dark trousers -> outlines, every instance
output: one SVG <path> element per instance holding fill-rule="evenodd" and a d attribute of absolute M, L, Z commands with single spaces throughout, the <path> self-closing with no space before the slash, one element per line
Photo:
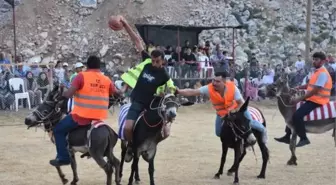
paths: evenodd
<path fill-rule="evenodd" d="M 301 105 L 299 109 L 294 113 L 292 118 L 293 124 L 298 136 L 302 139 L 306 139 L 307 138 L 306 133 L 304 121 L 304 117 L 310 113 L 312 111 L 318 107 L 322 106 L 321 105 L 310 101 L 306 101 L 303 105 Z M 285 130 L 287 136 L 291 134 L 291 131 L 287 126 Z"/>
<path fill-rule="evenodd" d="M 72 119 L 72 115 L 70 114 L 69 114 L 57 124 L 53 130 L 53 135 L 54 133 L 56 147 L 57 153 L 57 159 L 59 159 L 61 161 L 68 162 L 70 161 L 70 157 L 69 152 L 67 148 L 68 143 L 67 142 L 66 137 L 69 132 L 74 129 L 78 127 L 78 124 Z"/>

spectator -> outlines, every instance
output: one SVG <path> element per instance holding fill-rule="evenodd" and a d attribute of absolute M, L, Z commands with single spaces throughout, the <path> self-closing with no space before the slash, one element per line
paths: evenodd
<path fill-rule="evenodd" d="M 185 54 L 186 54 L 188 49 L 192 49 L 190 48 L 190 44 L 189 40 L 185 40 L 185 44 L 182 48 L 182 53 Z"/>
<path fill-rule="evenodd" d="M 54 71 L 55 77 L 56 82 L 59 84 L 60 84 L 64 81 L 65 77 L 65 71 L 63 67 L 62 68 L 62 63 L 61 61 L 57 61 Z"/>
<path fill-rule="evenodd" d="M 206 55 L 209 57 L 210 57 L 210 53 L 211 49 L 210 41 L 206 41 L 205 44 L 204 50 Z"/>
<path fill-rule="evenodd" d="M 34 78 L 37 78 L 42 71 L 43 70 L 39 67 L 37 62 L 33 62 L 33 64 L 31 66 L 30 72 L 32 73 Z"/>
<path fill-rule="evenodd" d="M 150 55 L 153 50 L 155 50 L 155 48 L 154 43 L 150 41 L 148 44 L 147 49 L 148 54 Z"/>
<path fill-rule="evenodd" d="M 186 52 L 183 56 L 183 60 L 184 60 L 186 65 L 184 65 L 184 69 L 182 73 L 185 74 L 188 72 L 195 73 L 193 72 L 197 71 L 197 67 L 196 60 L 197 62 L 195 55 L 191 52 L 191 48 L 187 48 L 187 54 Z"/>
<path fill-rule="evenodd" d="M 305 61 L 301 59 L 303 58 L 301 57 L 303 56 L 299 55 L 297 57 L 298 60 L 295 62 L 295 67 L 298 72 L 300 69 L 304 69 L 305 65 Z"/>
<path fill-rule="evenodd" d="M 69 63 L 65 62 L 62 64 L 63 69 L 66 71 L 68 71 L 68 64 Z"/>
<path fill-rule="evenodd" d="M 5 53 L 0 53 L 0 64 L 10 64 L 10 62 L 7 58 L 6 60 Z M 6 71 L 9 71 L 9 65 L 8 67 L 2 66 L 0 68 L 0 72 L 8 70 Z"/>
<path fill-rule="evenodd" d="M 27 92 L 29 93 L 30 102 L 32 107 L 34 107 L 40 104 L 42 99 L 42 93 L 38 88 L 38 86 L 36 80 L 34 78 L 33 73 L 29 71 L 26 75 L 26 78 L 24 78 L 24 83 L 25 87 L 24 87 Z"/>
<path fill-rule="evenodd" d="M 26 76 L 26 72 L 28 72 L 23 69 L 23 65 L 22 63 L 18 63 L 17 65 L 18 66 L 14 68 L 14 76 L 19 78 L 23 78 Z"/>
<path fill-rule="evenodd" d="M 179 46 L 177 46 L 175 50 L 172 54 L 171 58 L 168 60 L 168 64 L 169 66 L 173 66 L 182 59 L 183 55 L 181 51 L 181 47 Z"/>
<path fill-rule="evenodd" d="M 15 99 L 14 95 L 11 91 L 8 82 L 11 77 L 11 76 L 10 72 L 5 72 L 3 76 L 0 79 L 0 108 L 6 110 L 7 108 L 10 109 L 10 106 L 13 105 Z"/>
<path fill-rule="evenodd" d="M 173 52 L 173 48 L 171 46 L 167 46 L 165 52 L 164 50 L 165 54 L 166 55 L 171 55 Z"/>
<path fill-rule="evenodd" d="M 75 71 L 70 77 L 70 82 L 72 82 L 72 80 L 73 80 L 76 75 L 77 77 L 77 74 L 83 71 L 83 69 L 84 65 L 80 62 L 77 62 L 75 65 Z"/>
<path fill-rule="evenodd" d="M 37 89 L 41 91 L 42 95 L 42 99 L 44 99 L 45 98 L 47 93 L 49 92 L 50 88 L 51 88 L 49 84 L 49 80 L 47 76 L 47 73 L 43 72 L 42 71 L 37 79 Z"/>
<path fill-rule="evenodd" d="M 256 55 L 257 54 L 253 53 L 251 55 L 251 59 L 247 62 L 250 64 L 251 68 L 256 67 L 260 66 L 259 65 L 259 61 L 256 59 Z"/>

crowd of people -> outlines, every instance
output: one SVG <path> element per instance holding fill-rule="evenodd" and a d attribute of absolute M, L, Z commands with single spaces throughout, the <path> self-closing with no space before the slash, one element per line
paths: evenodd
<path fill-rule="evenodd" d="M 50 84 L 57 83 L 66 87 L 70 87 L 71 81 L 76 75 L 78 72 L 82 71 L 85 66 L 79 62 L 70 67 L 68 63 L 59 61 L 57 61 L 55 65 L 54 62 L 50 62 L 49 65 L 41 65 L 33 62 L 30 66 L 26 63 L 22 63 L 10 64 L 8 59 L 5 58 L 3 53 L 0 54 L 0 64 L 2 64 L 0 68 L 0 109 L 4 110 L 11 109 L 11 107 L 14 103 L 14 94 L 22 92 L 28 92 L 30 101 L 32 107 L 39 105 L 46 96 L 50 89 L 51 89 Z M 12 86 L 8 83 L 10 78 L 22 78 L 24 83 L 20 90 L 14 90 Z M 26 102 L 24 101 L 19 103 L 23 106 L 26 106 Z"/>
<path fill-rule="evenodd" d="M 155 46 L 151 41 L 147 47 L 147 52 L 149 53 L 155 49 L 160 49 L 164 51 L 168 71 L 172 78 L 175 78 L 176 85 L 181 85 L 185 88 L 192 87 L 197 88 L 208 83 L 215 71 L 219 69 L 228 71 L 230 75 L 230 79 L 233 80 L 245 96 L 250 96 L 252 99 L 257 100 L 264 99 L 275 95 L 271 85 L 283 74 L 288 74 L 289 82 L 290 87 L 306 84 L 310 78 L 315 69 L 306 63 L 300 54 L 297 55 L 297 60 L 293 61 L 285 60 L 278 64 L 273 65 L 269 63 L 265 63 L 259 62 L 255 53 L 251 53 L 250 59 L 241 66 L 234 63 L 233 58 L 229 56 L 227 51 L 223 50 L 219 44 L 215 45 L 211 45 L 209 41 L 207 41 L 199 46 L 190 46 L 188 39 L 183 46 L 174 48 L 171 46 L 164 47 L 160 46 Z M 325 66 L 332 77 L 333 83 L 333 94 L 335 94 L 336 79 L 336 60 L 329 53 Z M 202 98 L 198 97 L 196 101 L 202 101 Z M 179 83 L 177 79 L 182 79 L 182 84 Z"/>
<path fill-rule="evenodd" d="M 259 100 L 274 96 L 274 92 L 271 85 L 284 73 L 288 74 L 291 88 L 293 87 L 307 83 L 314 70 L 306 64 L 301 55 L 297 55 L 297 61 L 283 61 L 283 63 L 273 66 L 269 63 L 264 65 L 258 60 L 256 54 L 252 53 L 249 60 L 241 66 L 234 63 L 233 58 L 224 50 L 218 44 L 213 46 L 207 41 L 199 46 L 190 46 L 188 39 L 183 46 L 174 48 L 171 46 L 164 47 L 160 46 L 155 46 L 151 41 L 148 45 L 146 49 L 149 54 L 155 49 L 163 50 L 165 54 L 166 67 L 170 75 L 174 80 L 175 84 L 184 88 L 197 88 L 204 85 L 210 81 L 215 70 L 220 69 L 228 70 L 231 79 L 237 86 L 245 96 L 249 96 L 254 100 Z M 33 62 L 30 66 L 26 63 L 20 62 L 10 66 L 2 65 L 5 64 L 10 64 L 9 60 L 5 57 L 4 53 L 0 53 L 0 64 L 2 64 L 0 68 L 0 109 L 9 109 L 14 101 L 14 94 L 8 83 L 9 78 L 18 77 L 24 79 L 24 91 L 29 92 L 30 100 L 32 106 L 37 106 L 43 99 L 50 88 L 51 80 L 51 76 L 55 83 L 62 84 L 68 88 L 74 76 L 86 66 L 79 62 L 71 66 L 65 62 L 58 61 L 55 63 L 50 61 L 49 65 L 41 65 Z M 332 77 L 333 83 L 333 94 L 335 94 L 336 78 L 336 61 L 330 54 L 325 65 Z M 202 102 L 207 101 L 201 97 L 197 97 L 193 100 L 197 102 Z M 117 78 L 111 78 L 118 81 L 118 78 Z"/>

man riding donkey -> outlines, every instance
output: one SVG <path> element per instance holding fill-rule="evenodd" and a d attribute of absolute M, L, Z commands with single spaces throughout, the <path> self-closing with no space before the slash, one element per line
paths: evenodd
<path fill-rule="evenodd" d="M 231 80 L 227 80 L 228 74 L 224 71 L 222 72 L 216 72 L 214 78 L 210 84 L 203 86 L 198 89 L 176 89 L 177 93 L 183 96 L 196 96 L 205 95 L 209 97 L 211 102 L 213 106 L 216 111 L 215 132 L 219 138 L 221 133 L 222 127 L 222 122 L 223 118 L 231 112 L 235 112 L 240 109 L 240 107 L 244 104 L 244 100 L 239 90 Z M 267 133 L 266 129 L 263 124 L 258 121 L 253 119 L 249 111 L 245 111 L 245 117 L 250 120 L 251 127 L 263 133 L 263 142 L 266 143 L 267 141 Z"/>
<path fill-rule="evenodd" d="M 96 124 L 107 118 L 109 101 L 109 95 L 119 95 L 122 93 L 117 90 L 111 80 L 100 72 L 100 59 L 95 56 L 90 56 L 87 61 L 87 69 L 85 72 L 81 72 L 74 78 L 70 88 L 63 93 L 63 97 L 70 98 L 74 96 L 74 108 L 70 114 L 65 117 L 57 124 L 53 130 L 57 152 L 56 159 L 50 160 L 50 164 L 56 167 L 70 164 L 70 158 L 68 150 L 66 137 L 69 132 L 77 127 L 92 124 Z"/>
<path fill-rule="evenodd" d="M 297 147 L 301 147 L 310 144 L 309 138 L 307 138 L 305 126 L 304 121 L 304 117 L 309 114 L 313 110 L 326 104 L 330 102 L 330 97 L 332 86 L 332 79 L 327 69 L 323 65 L 326 61 L 326 55 L 322 52 L 315 52 L 313 55 L 313 66 L 315 67 L 315 71 L 309 80 L 308 84 L 294 88 L 298 90 L 306 89 L 307 93 L 303 96 L 292 100 L 292 104 L 296 104 L 302 101 L 305 101 L 300 107 L 293 115 L 292 120 L 295 130 L 300 138 L 300 140 L 296 146 Z M 290 128 L 286 127 L 286 135 L 280 138 L 274 138 L 276 141 L 281 142 L 288 144 L 290 143 L 290 136 L 292 132 Z"/>
<path fill-rule="evenodd" d="M 125 87 L 122 91 L 125 92 L 128 87 L 133 88 L 130 98 L 131 98 L 131 105 L 128 111 L 126 116 L 126 120 L 123 133 L 124 137 L 128 142 L 128 146 L 127 153 L 125 157 L 125 162 L 131 162 L 133 155 L 132 148 L 133 130 L 134 124 L 142 112 L 150 107 L 150 104 L 153 99 L 155 94 L 162 94 L 167 86 L 172 94 L 176 89 L 173 82 L 166 71 L 163 67 L 164 61 L 164 53 L 159 50 L 152 50 L 150 57 L 145 50 L 141 42 L 141 40 L 133 30 L 126 20 L 121 16 L 121 22 L 126 31 L 129 35 L 132 41 L 135 43 L 136 47 L 141 53 L 143 60 L 140 64 L 129 70 L 122 75 L 121 78 L 127 85 Z M 168 130 L 164 130 L 164 138 L 168 137 Z M 166 129 L 170 128 L 164 127 Z"/>

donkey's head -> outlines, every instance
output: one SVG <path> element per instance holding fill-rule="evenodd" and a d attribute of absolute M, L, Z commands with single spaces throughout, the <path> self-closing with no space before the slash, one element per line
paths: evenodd
<path fill-rule="evenodd" d="M 245 102 L 239 110 L 239 111 L 232 113 L 231 113 L 224 118 L 225 123 L 231 128 L 235 136 L 240 139 L 246 139 L 249 145 L 253 145 L 256 143 L 256 139 L 252 131 L 250 121 L 247 117 L 246 114 L 249 102 L 250 97 L 248 97 Z"/>
<path fill-rule="evenodd" d="M 46 98 L 45 101 L 41 104 L 34 110 L 25 118 L 25 123 L 28 127 L 29 128 L 43 123 L 46 129 L 48 129 L 58 122 L 59 122 L 63 114 L 65 114 L 67 110 L 67 99 L 62 96 L 63 90 L 63 88 L 57 85 L 55 85 L 53 89 L 48 93 Z"/>
<path fill-rule="evenodd" d="M 279 96 L 285 94 L 289 94 L 290 92 L 290 88 L 288 82 L 289 82 L 289 78 L 288 74 L 282 74 L 274 84 L 275 86 L 276 92 L 276 96 Z"/>
<path fill-rule="evenodd" d="M 189 106 L 194 104 L 190 102 L 188 102 L 180 103 L 177 97 L 173 94 L 167 94 L 161 97 L 156 97 L 153 101 L 151 106 L 150 107 L 151 110 L 153 110 L 157 109 L 158 113 L 162 119 L 168 122 L 172 122 L 176 117 L 177 115 L 177 111 L 180 106 Z"/>

